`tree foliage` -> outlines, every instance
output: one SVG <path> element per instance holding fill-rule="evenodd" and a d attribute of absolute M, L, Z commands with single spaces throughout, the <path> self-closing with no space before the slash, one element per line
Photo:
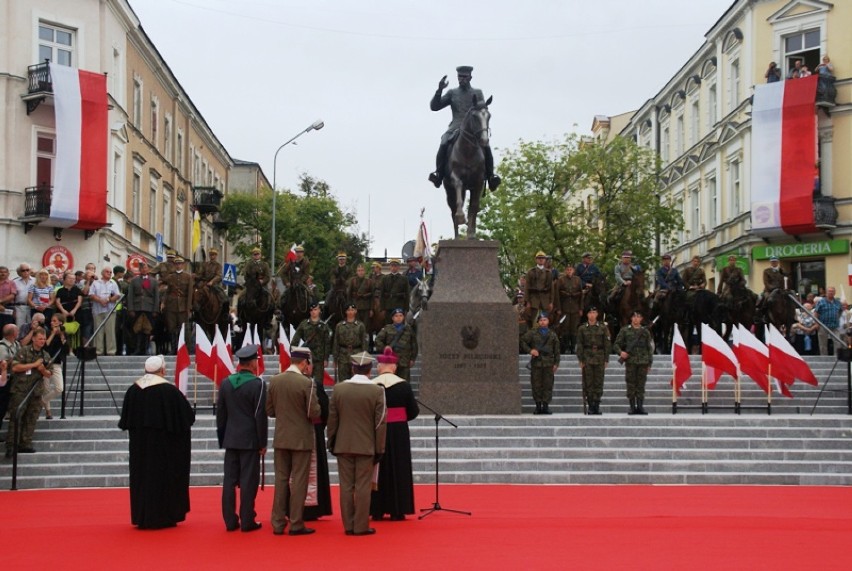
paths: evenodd
<path fill-rule="evenodd" d="M 656 182 L 657 156 L 626 138 L 618 137 L 606 144 L 584 141 L 575 135 L 569 135 L 561 142 L 519 142 L 517 147 L 508 151 L 497 168 L 504 182 L 497 192 L 486 194 L 479 224 L 481 236 L 501 241 L 500 264 L 505 284 L 511 284 L 534 263 L 535 252 L 542 250 L 553 257 L 555 266 L 559 268 L 579 262 L 583 252 L 590 251 L 596 256 L 596 263 L 608 277 L 623 249 L 633 250 L 634 262 L 646 268 L 657 264 L 657 240 L 672 240 L 676 231 L 682 228 L 682 213 L 668 205 L 668 196 L 660 196 Z"/>
<path fill-rule="evenodd" d="M 295 194 L 289 191 L 279 192 L 276 201 L 276 270 L 283 264 L 285 256 L 293 244 L 302 244 L 311 262 L 315 283 L 328 284 L 331 269 L 336 265 L 336 256 L 339 251 L 345 252 L 351 264 L 362 261 L 367 247 L 367 237 L 356 232 L 357 219 L 354 214 L 343 210 L 326 182 L 302 173 L 298 188 L 301 194 Z M 260 190 L 257 196 L 241 193 L 231 193 L 223 200 L 220 218 L 228 224 L 227 240 L 235 245 L 234 253 L 244 260 L 249 259 L 250 250 L 255 246 L 261 247 L 267 262 L 271 251 L 272 211 L 272 191 L 268 187 Z"/>

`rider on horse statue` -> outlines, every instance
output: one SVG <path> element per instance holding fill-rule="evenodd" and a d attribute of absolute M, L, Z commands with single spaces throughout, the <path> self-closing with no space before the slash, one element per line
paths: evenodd
<path fill-rule="evenodd" d="M 672 266 L 672 256 L 669 254 L 664 254 L 661 258 L 662 262 L 662 266 L 657 270 L 655 278 L 656 291 L 653 300 L 657 303 L 661 302 L 669 292 L 678 291 L 685 289 L 685 285 L 677 269 Z"/>
<path fill-rule="evenodd" d="M 448 85 L 447 76 L 443 77 L 439 82 L 439 86 L 430 103 L 431 111 L 438 111 L 450 105 L 452 112 L 452 120 L 442 138 L 436 158 L 436 170 L 429 175 L 429 179 L 438 189 L 441 185 L 446 171 L 447 151 L 451 143 L 456 137 L 464 119 L 469 109 L 474 106 L 474 100 L 481 102 L 485 100 L 481 90 L 473 88 L 470 84 L 472 70 L 472 66 L 458 66 L 457 70 L 459 86 L 441 94 Z M 494 161 L 490 146 L 485 146 L 483 150 L 485 157 L 486 178 L 491 191 L 496 190 L 501 182 L 500 177 L 494 174 Z"/>

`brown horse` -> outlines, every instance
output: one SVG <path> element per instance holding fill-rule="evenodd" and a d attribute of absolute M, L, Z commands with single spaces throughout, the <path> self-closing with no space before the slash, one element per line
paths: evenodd
<path fill-rule="evenodd" d="M 746 286 L 745 279 L 739 274 L 734 274 L 727 282 L 728 290 L 721 296 L 722 320 L 725 327 L 723 338 L 727 341 L 735 324 L 739 324 L 750 331 L 754 324 L 758 296 Z"/>
<path fill-rule="evenodd" d="M 369 338 L 371 350 L 374 346 L 375 335 L 385 326 L 386 310 L 382 308 L 381 300 L 378 298 L 374 298 L 373 300 L 371 309 L 372 315 L 365 324 Z"/>
<path fill-rule="evenodd" d="M 193 320 L 200 325 L 211 340 L 215 332 L 214 328 L 218 325 L 221 333 L 225 336 L 229 321 L 229 307 L 212 288 L 205 283 L 197 283 L 193 292 Z"/>

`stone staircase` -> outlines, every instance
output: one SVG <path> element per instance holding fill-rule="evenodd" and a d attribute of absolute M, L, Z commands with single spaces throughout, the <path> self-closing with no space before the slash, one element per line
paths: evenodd
<path fill-rule="evenodd" d="M 649 377 L 646 400 L 649 417 L 627 416 L 622 368 L 614 363 L 608 368 L 601 417 L 583 416 L 579 371 L 575 357 L 565 356 L 556 379 L 552 416 L 533 416 L 525 356 L 520 357 L 518 377 L 523 392 L 524 416 L 451 416 L 458 428 L 439 422 L 441 482 L 470 483 L 681 484 L 852 485 L 852 416 L 846 416 L 846 369 L 842 362 L 829 378 L 835 360 L 827 356 L 807 359 L 819 380 L 830 379 L 812 413 L 820 389 L 796 383 L 792 400 L 773 394 L 771 414 L 767 414 L 767 397 L 747 378 L 742 384 L 742 414 L 733 413 L 733 380 L 725 376 L 710 396 L 708 414 L 700 414 L 699 361 L 694 357 L 693 370 L 697 372 L 678 401 L 678 414 L 672 415 L 671 370 L 667 356 L 659 357 Z M 18 488 L 127 486 L 127 435 L 117 428 L 118 416 L 103 377 L 108 380 L 119 406 L 125 390 L 139 375 L 144 359 L 140 357 L 100 358 L 103 375 L 94 363 L 87 364 L 84 416 L 79 415 L 79 393 L 73 410 L 76 360 L 69 360 L 67 377 L 68 405 L 65 419 L 59 419 L 57 402 L 53 421 L 39 420 L 34 445 L 39 453 L 19 455 Z M 212 384 L 199 376 L 196 386 L 191 377 L 189 399 L 197 405 L 198 416 L 193 431 L 192 483 L 199 486 L 221 484 L 222 454 L 216 442 Z M 435 482 L 435 421 L 425 409 L 420 417 L 410 423 L 416 483 Z M 11 460 L 0 461 L 0 489 L 8 489 L 11 482 Z M 277 360 L 270 356 L 266 360 L 267 371 L 277 370 Z M 272 483 L 271 454 L 267 462 L 267 483 Z M 336 481 L 336 463 L 330 455 L 332 481 Z M 419 369 L 414 367 L 413 384 L 417 389 Z"/>

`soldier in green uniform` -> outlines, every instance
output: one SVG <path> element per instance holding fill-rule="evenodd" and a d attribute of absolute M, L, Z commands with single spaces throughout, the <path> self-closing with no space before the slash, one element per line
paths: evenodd
<path fill-rule="evenodd" d="M 302 321 L 297 328 L 291 342 L 294 347 L 304 346 L 311 350 L 313 365 L 313 378 L 318 386 L 323 386 L 323 378 L 331 347 L 331 329 L 325 322 L 320 319 L 321 309 L 317 302 L 312 302 L 310 306 L 310 317 Z"/>
<path fill-rule="evenodd" d="M 551 271 L 545 267 L 546 259 L 546 254 L 542 251 L 537 251 L 535 260 L 537 264 L 527 272 L 526 276 L 524 293 L 528 312 L 529 325 L 533 326 L 533 321 L 540 311 L 552 311 L 553 307 L 553 276 Z"/>
<path fill-rule="evenodd" d="M 17 452 L 28 453 L 36 452 L 32 445 L 33 435 L 42 404 L 41 397 L 44 392 L 44 380 L 51 377 L 52 372 L 46 365 L 49 359 L 48 353 L 44 350 L 47 338 L 45 330 L 40 327 L 33 331 L 30 344 L 23 346 L 12 359 L 10 369 L 12 373 L 9 404 L 10 418 L 6 443 L 5 457 L 9 458 L 13 455 L 15 430 L 17 425 L 15 412 L 29 391 L 36 385 L 34 391 L 21 417 Z"/>
<path fill-rule="evenodd" d="M 176 353 L 178 339 L 181 327 L 189 319 L 192 308 L 193 279 L 191 273 L 185 271 L 185 260 L 181 257 L 176 257 L 174 262 L 176 270 L 167 279 L 165 305 L 164 310 L 166 330 L 170 334 L 172 355 Z"/>
<path fill-rule="evenodd" d="M 386 313 L 386 324 L 390 324 L 392 312 L 395 308 L 400 307 L 406 312 L 409 304 L 409 288 L 407 279 L 399 270 L 400 263 L 398 259 L 390 259 L 390 266 L 391 273 L 383 277 L 381 290 L 382 306 Z"/>
<path fill-rule="evenodd" d="M 405 311 L 401 308 L 395 308 L 392 312 L 392 323 L 385 326 L 376 336 L 376 351 L 381 354 L 386 346 L 390 346 L 398 358 L 396 375 L 410 382 L 410 370 L 417 358 L 418 350 L 416 335 L 411 326 L 405 323 Z"/>
<path fill-rule="evenodd" d="M 631 317 L 631 324 L 620 329 L 614 344 L 615 353 L 619 355 L 619 361 L 625 365 L 625 377 L 627 393 L 631 415 L 647 415 L 643 406 L 647 376 L 652 364 L 653 354 L 650 331 L 642 326 L 643 315 L 638 311 L 634 311 Z"/>
<path fill-rule="evenodd" d="M 732 254 L 728 256 L 728 265 L 724 267 L 721 271 L 719 283 L 717 290 L 717 294 L 722 298 L 726 298 L 730 297 L 730 282 L 733 278 L 736 284 L 736 281 L 745 284 L 745 277 L 741 268 L 736 265 L 737 256 Z"/>
<path fill-rule="evenodd" d="M 576 353 L 582 373 L 582 377 L 584 397 L 588 405 L 588 413 L 592 415 L 601 415 L 600 402 L 602 397 L 605 371 L 608 363 L 611 347 L 609 335 L 607 328 L 603 323 L 598 322 L 598 309 L 592 305 L 587 312 L 587 323 L 578 328 Z"/>
<path fill-rule="evenodd" d="M 701 257 L 696 255 L 691 260 L 690 266 L 684 270 L 682 277 L 687 289 L 687 299 L 691 300 L 697 291 L 706 287 L 706 276 L 704 270 L 700 267 L 701 263 Z"/>
<path fill-rule="evenodd" d="M 326 298 L 326 306 L 333 312 L 332 304 L 335 299 L 342 300 L 341 304 L 352 300 L 348 295 L 348 284 L 351 277 L 351 271 L 347 264 L 348 257 L 345 252 L 340 251 L 337 256 L 337 264 L 331 271 L 330 284 L 330 288 Z"/>
<path fill-rule="evenodd" d="M 356 275 L 350 279 L 347 285 L 347 299 L 356 304 L 358 320 L 366 324 L 372 315 L 372 304 L 374 296 L 375 287 L 372 280 L 366 276 L 366 270 L 363 264 L 359 264 L 356 268 Z"/>
<path fill-rule="evenodd" d="M 346 319 L 338 323 L 335 329 L 332 352 L 335 364 L 336 378 L 337 383 L 347 380 L 352 377 L 350 357 L 355 354 L 367 350 L 368 340 L 365 324 L 357 320 L 357 309 L 354 303 L 348 303 L 346 310 Z"/>
<path fill-rule="evenodd" d="M 171 249 L 167 251 L 167 257 L 166 261 L 161 262 L 151 269 L 150 273 L 156 275 L 157 275 L 161 289 L 162 291 L 165 286 L 165 280 L 176 270 L 174 262 L 177 253 Z"/>
<path fill-rule="evenodd" d="M 196 287 L 200 288 L 207 287 L 212 290 L 223 304 L 227 301 L 227 296 L 224 290 L 221 286 L 223 271 L 222 265 L 218 260 L 219 250 L 212 247 L 209 251 L 209 259 L 199 265 L 198 270 L 195 274 Z"/>
<path fill-rule="evenodd" d="M 259 247 L 255 247 L 251 251 L 252 258 L 246 263 L 243 271 L 246 289 L 244 293 L 245 300 L 247 304 L 255 304 L 259 295 L 261 290 L 267 287 L 270 281 L 271 274 L 269 265 L 261 259 L 261 251 Z"/>
<path fill-rule="evenodd" d="M 576 332 L 579 325 L 582 301 L 582 295 L 584 290 L 582 280 L 575 275 L 575 269 L 573 265 L 567 264 L 563 275 L 558 278 L 555 286 L 557 306 L 562 316 L 561 326 L 557 327 L 564 333 L 560 346 L 569 353 L 574 353 L 576 338 Z"/>
<path fill-rule="evenodd" d="M 294 250 L 295 258 L 285 262 L 279 270 L 279 275 L 285 285 L 289 288 L 297 284 L 304 284 L 308 275 L 310 275 L 311 263 L 304 253 L 304 248 L 301 246 L 296 246 Z"/>
<path fill-rule="evenodd" d="M 530 365 L 532 394 L 536 405 L 535 414 L 552 414 L 549 408 L 551 400 L 555 373 L 558 368 L 560 359 L 560 345 L 557 335 L 549 329 L 549 319 L 547 313 L 541 312 L 538 319 L 538 327 L 529 330 L 522 338 L 522 349 L 531 355 Z"/>

